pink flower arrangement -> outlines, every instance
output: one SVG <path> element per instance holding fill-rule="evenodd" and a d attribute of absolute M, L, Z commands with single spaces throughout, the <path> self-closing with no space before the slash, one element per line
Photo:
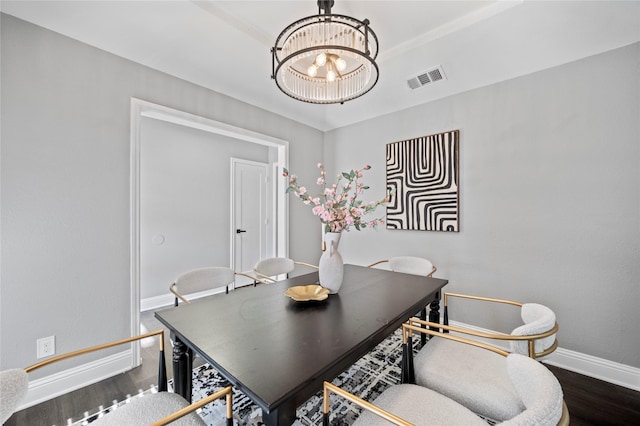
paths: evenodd
<path fill-rule="evenodd" d="M 355 169 L 348 172 L 343 172 L 337 176 L 337 182 L 328 187 L 326 181 L 326 172 L 322 163 L 318 163 L 317 167 L 321 171 L 316 183 L 321 188 L 318 196 L 311 196 L 305 187 L 298 184 L 296 175 L 290 174 L 288 170 L 284 169 L 283 176 L 289 179 L 289 183 L 286 193 L 292 192 L 306 204 L 312 206 L 312 213 L 318 217 L 325 226 L 325 232 L 337 232 L 348 231 L 352 226 L 359 230 L 369 227 L 375 227 L 385 222 L 379 218 L 368 221 L 363 220 L 363 216 L 374 211 L 379 206 L 388 203 L 389 197 L 387 196 L 381 200 L 365 203 L 359 198 L 368 187 L 358 180 L 363 177 L 363 172 L 368 170 L 372 167 L 366 164 L 362 170 Z M 343 178 L 345 183 L 340 185 Z"/>

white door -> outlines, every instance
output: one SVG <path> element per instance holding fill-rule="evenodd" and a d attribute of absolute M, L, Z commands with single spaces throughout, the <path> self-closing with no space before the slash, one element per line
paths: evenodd
<path fill-rule="evenodd" d="M 237 159 L 232 159 L 232 192 L 233 196 L 232 209 L 232 248 L 235 271 L 240 272 L 251 273 L 255 264 L 260 260 L 271 255 L 269 236 L 270 216 L 270 209 L 268 196 L 269 174 L 269 164 Z M 245 285 L 253 282 L 248 279 L 238 276 L 236 280 L 236 285 Z"/>

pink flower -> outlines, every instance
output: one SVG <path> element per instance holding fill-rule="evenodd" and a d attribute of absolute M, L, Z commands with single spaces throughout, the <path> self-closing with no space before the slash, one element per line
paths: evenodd
<path fill-rule="evenodd" d="M 352 226 L 359 230 L 374 227 L 384 222 L 380 219 L 375 219 L 368 221 L 363 220 L 363 216 L 375 210 L 379 206 L 389 201 L 390 192 L 383 200 L 367 203 L 358 198 L 368 187 L 358 180 L 363 177 L 363 171 L 369 170 L 372 166 L 366 165 L 361 169 L 352 169 L 348 172 L 338 174 L 335 183 L 328 185 L 326 181 L 326 172 L 322 163 L 316 164 L 320 171 L 315 184 L 322 186 L 321 193 L 314 197 L 309 195 L 307 188 L 298 184 L 297 177 L 285 169 L 283 175 L 289 182 L 287 190 L 302 200 L 305 205 L 311 205 L 313 214 L 319 217 L 324 226 L 325 231 L 339 232 L 348 231 Z"/>

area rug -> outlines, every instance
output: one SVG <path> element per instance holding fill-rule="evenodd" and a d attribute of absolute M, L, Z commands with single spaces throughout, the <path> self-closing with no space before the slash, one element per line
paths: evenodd
<path fill-rule="evenodd" d="M 400 329 L 366 355 L 332 381 L 332 383 L 370 402 L 391 385 L 400 383 L 401 371 L 400 367 L 402 352 L 401 348 L 402 338 Z M 234 424 L 245 426 L 262 426 L 262 412 L 248 397 L 234 388 L 233 403 Z M 206 364 L 194 370 L 193 383 L 193 400 L 201 399 L 210 392 L 224 387 L 225 382 L 215 369 Z M 322 425 L 322 390 L 297 408 L 295 426 Z M 335 425 L 351 425 L 360 411 L 358 407 L 342 398 L 331 394 L 330 424 Z M 208 425 L 225 425 L 225 406 L 223 401 L 217 401 L 204 408 L 200 414 Z"/>

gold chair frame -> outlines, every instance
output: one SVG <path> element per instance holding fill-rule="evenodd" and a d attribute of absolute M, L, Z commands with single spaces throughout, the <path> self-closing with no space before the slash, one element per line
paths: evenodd
<path fill-rule="evenodd" d="M 170 292 L 178 299 L 187 304 L 192 303 L 182 295 L 176 290 L 176 284 L 174 281 L 169 288 Z M 243 276 L 249 278 L 254 281 L 254 283 L 258 282 L 262 284 L 270 284 L 254 276 L 240 272 L 234 272 L 235 275 Z M 228 285 L 225 292 L 228 294 Z M 175 306 L 177 306 L 177 299 Z"/>
<path fill-rule="evenodd" d="M 419 320 L 413 317 L 410 321 L 415 321 L 431 328 L 442 329 L 446 334 L 451 331 L 483 338 L 506 341 L 528 341 L 528 347 L 529 357 L 536 359 L 547 355 L 555 351 L 558 346 L 557 335 L 553 344 L 548 348 L 540 352 L 535 352 L 535 343 L 536 341 L 550 336 L 557 333 L 559 329 L 557 321 L 551 329 L 543 333 L 521 336 L 517 336 L 505 333 L 495 332 L 485 332 L 473 330 L 461 327 L 449 326 L 448 309 L 448 301 L 449 297 L 453 297 L 469 299 L 494 303 L 498 303 L 522 307 L 524 303 L 510 300 L 471 295 L 443 292 L 444 314 L 444 324 L 440 324 Z"/>
<path fill-rule="evenodd" d="M 167 392 L 167 379 L 165 358 L 164 351 L 165 346 L 164 339 L 164 330 L 157 330 L 139 335 L 89 347 L 52 357 L 27 367 L 23 370 L 28 373 L 56 362 L 86 354 L 109 348 L 156 336 L 159 336 L 159 360 L 158 383 L 158 392 Z M 231 426 L 233 424 L 232 401 L 232 387 L 228 386 L 207 397 L 200 400 L 180 410 L 153 423 L 152 426 L 161 426 L 166 425 L 220 398 L 225 397 L 227 406 L 226 415 L 227 425 Z"/>
<path fill-rule="evenodd" d="M 366 266 L 369 267 L 373 267 L 383 263 L 387 263 L 391 260 L 387 259 L 383 259 L 385 260 L 381 260 L 368 265 Z M 432 270 L 425 276 L 428 277 L 432 277 L 435 272 L 437 271 L 437 267 L 436 266 L 432 264 Z"/>
<path fill-rule="evenodd" d="M 269 276 L 262 274 L 254 269 L 253 272 L 256 276 L 261 278 L 263 281 L 259 279 L 254 277 L 257 281 L 263 284 L 265 284 L 274 283 L 278 281 L 274 279 Z M 305 262 L 297 261 L 293 261 L 294 265 L 299 265 L 309 267 L 317 270 L 320 268 L 316 265 L 310 264 Z M 267 281 L 269 282 L 264 282 Z"/>

